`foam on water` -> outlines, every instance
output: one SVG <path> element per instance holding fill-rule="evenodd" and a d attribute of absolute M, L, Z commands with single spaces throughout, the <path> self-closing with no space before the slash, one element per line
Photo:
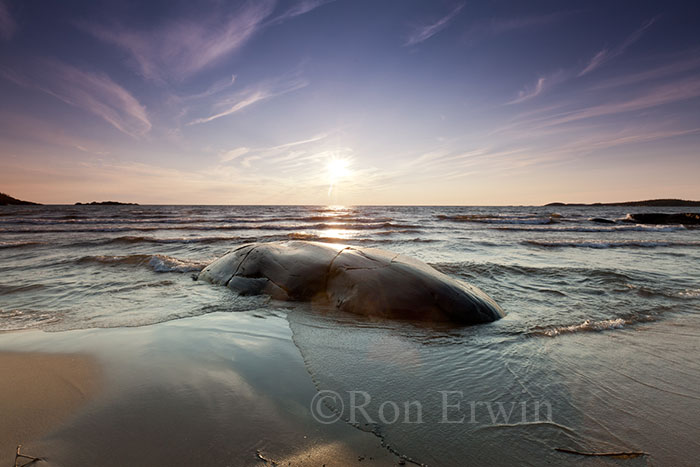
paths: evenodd
<path fill-rule="evenodd" d="M 562 334 L 581 332 L 601 331 L 622 328 L 627 322 L 621 318 L 607 320 L 595 321 L 587 320 L 579 324 L 539 329 L 532 330 L 532 335 L 540 335 L 552 337 Z"/>
<path fill-rule="evenodd" d="M 661 241 L 642 241 L 638 240 L 616 241 L 606 241 L 602 240 L 590 241 L 548 241 L 526 240 L 522 242 L 527 245 L 531 245 L 541 247 L 557 248 L 566 247 L 591 248 L 605 249 L 606 248 L 646 248 L 669 247 L 700 247 L 700 242 L 683 242 Z"/>
<path fill-rule="evenodd" d="M 138 255 L 116 256 L 86 256 L 79 259 L 77 263 L 93 263 L 110 265 L 147 266 L 156 272 L 197 272 L 202 270 L 209 263 L 197 261 L 185 260 L 158 254 L 154 255 Z"/>

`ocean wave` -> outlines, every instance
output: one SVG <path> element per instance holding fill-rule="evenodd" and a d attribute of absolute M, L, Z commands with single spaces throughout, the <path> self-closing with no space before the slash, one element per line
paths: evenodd
<path fill-rule="evenodd" d="M 45 288 L 45 285 L 36 283 L 34 284 L 10 285 L 6 285 L 0 284 L 0 295 L 7 295 L 15 293 L 21 293 L 28 292 Z"/>
<path fill-rule="evenodd" d="M 118 243 L 125 243 L 129 244 L 144 243 L 169 244 L 209 243 L 232 242 L 237 242 L 245 239 L 241 237 L 181 237 L 163 238 L 143 236 L 124 236 L 98 241 L 103 244 Z"/>
<path fill-rule="evenodd" d="M 200 271 L 209 264 L 208 263 L 199 261 L 185 260 L 158 254 L 153 255 L 142 255 L 108 256 L 104 255 L 98 256 L 86 256 L 79 259 L 77 263 L 90 263 L 108 265 L 146 266 L 156 272 L 178 272 L 183 273 Z"/>
<path fill-rule="evenodd" d="M 421 226 L 412 224 L 395 223 L 391 222 L 359 223 L 327 222 L 329 223 L 276 225 L 260 224 L 205 225 L 197 224 L 139 226 L 135 225 L 107 227 L 74 228 L 72 225 L 65 228 L 0 228 L 0 233 L 40 234 L 45 233 L 94 233 L 153 231 L 183 230 L 190 231 L 249 231 L 253 230 L 268 231 L 320 230 L 331 230 L 335 229 L 344 230 L 401 230 L 412 229 L 420 232 Z"/>
<path fill-rule="evenodd" d="M 596 332 L 614 329 L 619 329 L 631 323 L 621 318 L 614 319 L 611 319 L 598 321 L 586 320 L 581 323 L 567 326 L 535 327 L 529 334 L 531 335 L 553 337 L 563 334 L 568 334 L 582 332 Z"/>
<path fill-rule="evenodd" d="M 156 227 L 107 227 L 103 228 L 85 228 L 77 229 L 73 228 L 59 229 L 54 228 L 40 229 L 14 229 L 0 228 L 0 233 L 21 234 L 33 234 L 56 233 L 111 233 L 137 231 L 151 231 L 162 230 Z"/>
<path fill-rule="evenodd" d="M 679 296 L 685 298 L 700 298 L 700 289 L 686 289 L 686 290 L 679 292 L 678 293 Z"/>
<path fill-rule="evenodd" d="M 253 229 L 260 230 L 287 231 L 294 230 L 390 230 L 415 229 L 420 230 L 422 226 L 411 224 L 389 222 L 376 222 L 356 223 L 334 222 L 321 223 L 305 225 L 293 224 L 289 225 L 261 226 L 240 226 L 235 228 L 242 230 L 249 230 Z"/>
<path fill-rule="evenodd" d="M 429 264 L 434 268 L 446 274 L 452 274 L 473 277 L 489 277 L 512 276 L 541 277 L 551 279 L 562 279 L 575 278 L 583 276 L 593 281 L 608 283 L 617 283 L 624 287 L 631 281 L 643 279 L 629 270 L 624 272 L 607 269 L 572 267 L 538 267 L 526 265 L 512 264 L 465 262 L 439 262 Z"/>
<path fill-rule="evenodd" d="M 199 244 L 230 243 L 234 244 L 255 242 L 262 241 L 272 241 L 295 240 L 318 241 L 333 243 L 344 243 L 358 241 L 369 240 L 365 239 L 341 238 L 302 232 L 293 232 L 285 235 L 266 235 L 257 237 L 251 236 L 244 237 L 240 236 L 226 237 L 186 237 L 164 238 L 141 236 L 126 236 L 92 242 L 84 242 L 92 245 L 99 244 L 112 244 L 116 243 L 133 244 L 144 243 L 167 244 Z"/>
<path fill-rule="evenodd" d="M 131 224 L 164 224 L 168 225 L 189 224 L 261 224 L 295 222 L 324 222 L 339 221 L 349 223 L 383 223 L 395 221 L 390 217 L 362 217 L 345 214 L 344 215 L 312 216 L 286 216 L 264 217 L 238 217 L 240 216 L 215 218 L 201 217 L 182 217 L 160 216 L 155 215 L 147 217 L 132 216 L 128 217 L 119 216 L 99 217 L 89 217 L 74 215 L 68 215 L 41 219 L 37 218 L 12 218 L 0 219 L 0 225 L 64 225 L 68 226 L 81 225 L 89 226 L 94 225 Z"/>
<path fill-rule="evenodd" d="M 353 241 L 354 239 L 339 238 L 335 237 L 322 236 L 310 233 L 298 232 L 293 232 L 286 235 L 284 239 L 288 240 L 309 241 L 314 241 L 330 243 L 345 243 L 349 241 Z M 277 240 L 279 236 L 266 236 L 261 238 L 261 240 L 266 241 L 273 241 Z"/>
<path fill-rule="evenodd" d="M 421 233 L 421 230 L 417 229 L 399 229 L 401 230 L 396 230 L 381 232 L 373 232 L 373 235 L 386 235 L 405 234 L 416 234 Z"/>
<path fill-rule="evenodd" d="M 683 230 L 688 230 L 684 225 L 673 226 L 655 227 L 640 225 L 624 225 L 622 226 L 598 227 L 590 227 L 582 226 L 576 227 L 572 226 L 542 227 L 491 227 L 492 230 L 513 231 L 549 232 L 600 232 L 627 232 L 631 231 L 646 232 L 671 232 Z"/>
<path fill-rule="evenodd" d="M 674 299 L 694 299 L 700 297 L 700 289 L 683 289 L 685 290 L 670 289 L 662 290 L 664 289 L 654 288 L 642 285 L 638 285 L 630 283 L 624 283 L 624 289 L 618 291 L 626 292 L 624 291 L 632 291 L 643 297 L 662 297 Z"/>
<path fill-rule="evenodd" d="M 107 239 L 86 240 L 75 243 L 68 243 L 63 246 L 70 248 L 78 246 L 95 246 L 111 244 L 138 244 L 142 243 L 147 244 L 210 244 L 221 243 L 240 244 L 244 243 L 295 240 L 316 241 L 330 243 L 365 243 L 369 242 L 392 243 L 398 241 L 391 239 L 374 239 L 363 237 L 342 238 L 322 235 L 306 232 L 293 232 L 286 234 L 279 234 L 255 236 L 198 237 L 180 237 L 164 238 L 145 236 L 123 236 Z M 386 234 L 382 232 L 377 234 Z"/>
<path fill-rule="evenodd" d="M 457 222 L 468 222 L 494 224 L 540 224 L 538 225 L 551 224 L 559 221 L 559 217 L 553 216 L 529 216 L 525 217 L 511 216 L 472 215 L 438 215 L 435 217 L 439 220 Z"/>
<path fill-rule="evenodd" d="M 34 246 L 43 244 L 43 242 L 20 241 L 0 241 L 0 249 L 11 248 L 17 248 L 29 246 Z"/>
<path fill-rule="evenodd" d="M 336 243 L 352 245 L 363 244 L 380 244 L 431 243 L 438 242 L 441 240 L 417 237 L 408 239 L 371 238 L 363 237 L 343 238 L 331 237 L 307 233 L 289 233 L 286 237 L 281 239 L 308 241 L 314 241 L 324 243 Z M 268 236 L 259 238 L 260 242 L 280 240 L 278 236 Z M 385 233 L 379 233 L 383 235 Z"/>
<path fill-rule="evenodd" d="M 12 309 L 6 310 L 0 309 L 0 330 L 5 331 L 13 331 L 27 329 L 61 321 L 61 314 L 57 312 L 52 313 L 33 310 L 24 310 Z"/>
<path fill-rule="evenodd" d="M 597 249 L 618 248 L 646 248 L 669 247 L 696 247 L 700 246 L 700 242 L 682 242 L 660 241 L 615 241 L 613 242 L 607 241 L 546 241 L 524 240 L 522 244 L 539 247 L 552 248 L 574 247 L 583 248 L 593 248 Z"/>

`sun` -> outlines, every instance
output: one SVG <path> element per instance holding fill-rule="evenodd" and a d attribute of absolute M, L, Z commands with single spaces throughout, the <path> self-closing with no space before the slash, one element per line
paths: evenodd
<path fill-rule="evenodd" d="M 331 159 L 328 163 L 327 168 L 329 176 L 331 183 L 332 183 L 348 175 L 349 173 L 348 167 L 349 165 L 349 161 L 342 159 Z"/>
<path fill-rule="evenodd" d="M 336 185 L 340 179 L 342 179 L 350 175 L 349 165 L 351 165 L 347 159 L 333 158 L 328 161 L 327 167 L 329 182 L 328 196 L 330 196 L 333 190 L 334 185 Z"/>

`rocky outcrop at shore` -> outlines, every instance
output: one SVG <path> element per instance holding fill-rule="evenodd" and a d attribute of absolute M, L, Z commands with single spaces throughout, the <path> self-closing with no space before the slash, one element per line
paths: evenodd
<path fill-rule="evenodd" d="M 343 311 L 374 317 L 468 324 L 486 323 L 500 319 L 505 314 L 496 302 L 478 288 L 452 278 L 415 259 L 382 250 L 313 242 L 292 241 L 247 244 L 237 248 L 210 264 L 200 273 L 199 278 L 215 284 L 224 285 L 243 295 L 265 294 L 279 300 L 304 301 L 316 304 L 334 306 Z"/>

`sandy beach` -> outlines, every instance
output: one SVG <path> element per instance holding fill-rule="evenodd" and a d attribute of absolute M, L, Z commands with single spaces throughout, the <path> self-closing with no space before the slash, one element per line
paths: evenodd
<path fill-rule="evenodd" d="M 0 334 L 0 388 L 2 392 L 1 463 L 11 465 L 17 443 L 24 445 L 21 452 L 45 459 L 48 465 L 95 465 L 112 466 L 135 465 L 256 465 L 276 463 L 282 465 L 397 465 L 398 457 L 382 446 L 378 437 L 341 422 L 325 425 L 315 421 L 308 407 L 316 391 L 283 318 L 272 316 L 264 318 L 240 314 L 216 314 L 140 328 L 78 330 L 62 333 L 47 333 L 39 331 L 12 332 Z M 7 352 L 8 347 L 27 352 Z M 79 350 L 92 356 L 72 354 Z"/>
<path fill-rule="evenodd" d="M 422 346 L 416 332 L 399 339 L 400 325 L 382 339 L 384 352 L 337 350 L 384 333 L 384 329 L 355 329 L 356 337 L 339 338 L 344 323 L 304 330 L 303 316 L 292 319 L 295 338 L 308 343 L 306 332 L 313 332 L 327 344 L 295 348 L 289 325 L 283 314 L 215 313 L 138 328 L 94 329 L 51 333 L 36 331 L 0 333 L 2 412 L 2 465 L 11 465 L 17 443 L 23 445 L 22 453 L 45 459 L 45 465 L 79 466 L 168 465 L 308 465 L 396 465 L 402 460 L 392 451 L 427 465 L 460 465 L 465 458 L 482 465 L 514 465 L 525 459 L 534 463 L 593 465 L 688 465 L 687 458 L 698 451 L 695 405 L 698 377 L 687 369 L 698 367 L 682 350 L 696 345 L 697 325 L 693 319 L 680 319 L 617 333 L 573 334 L 542 341 L 531 339 L 522 344 L 533 349 L 529 363 L 513 361 L 502 368 L 489 368 L 496 355 L 485 348 L 461 369 L 468 382 L 451 387 L 447 381 L 460 379 L 443 364 L 432 361 L 431 348 Z M 392 423 L 385 426 L 381 437 L 340 420 L 325 425 L 316 419 L 310 405 L 319 391 L 335 390 L 342 395 L 353 389 L 369 391 L 374 400 L 366 409 L 374 415 L 381 400 L 420 400 L 423 404 L 423 424 Z M 523 397 L 546 401 L 552 404 L 552 420 L 534 423 L 518 419 L 490 421 L 485 410 L 476 413 L 477 423 L 440 423 L 441 407 L 431 404 L 431 393 L 421 393 L 414 377 L 433 382 L 435 389 L 449 388 L 462 391 L 463 406 L 506 381 L 499 393 L 488 396 L 507 401 Z M 582 456 L 558 450 L 594 453 L 637 452 L 630 458 Z M 380 379 L 358 379 L 376 365 L 386 369 Z M 332 358 L 332 368 L 326 368 L 324 353 Z M 676 428 L 663 429 L 671 420 Z"/>
<path fill-rule="evenodd" d="M 10 464 L 4 460 L 13 457 L 17 445 L 35 440 L 55 429 L 67 420 L 93 397 L 100 387 L 100 368 L 93 359 L 85 355 L 75 354 L 62 355 L 56 354 L 1 352 L 0 357 L 0 405 L 2 420 L 0 424 L 0 460 L 5 466 Z"/>

